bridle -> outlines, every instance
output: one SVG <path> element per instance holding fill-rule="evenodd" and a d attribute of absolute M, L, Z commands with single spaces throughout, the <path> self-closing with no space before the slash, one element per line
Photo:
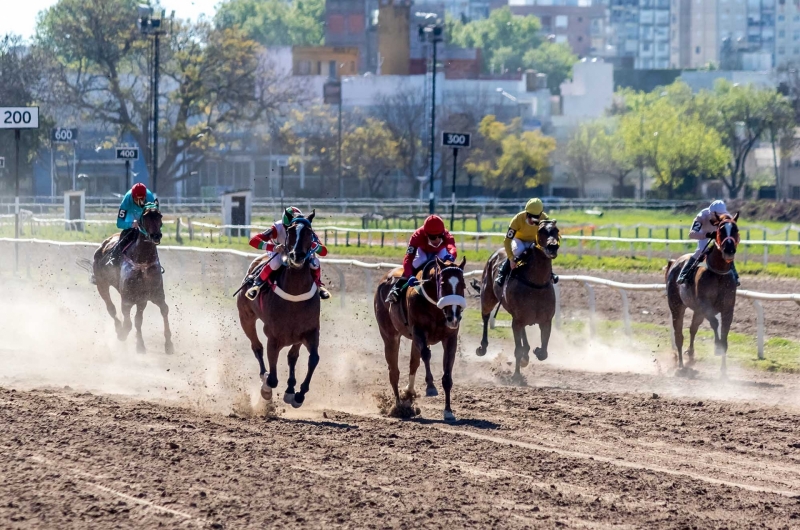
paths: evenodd
<path fill-rule="evenodd" d="M 144 228 L 144 220 L 145 216 L 151 214 L 151 212 L 155 212 L 160 218 L 161 215 L 158 209 L 151 203 L 146 204 L 138 221 L 138 230 L 141 235 L 143 235 L 146 241 L 153 243 L 155 242 L 153 238 Z"/>
<path fill-rule="evenodd" d="M 459 283 L 464 283 L 463 272 L 461 268 L 452 265 L 447 267 L 441 268 L 436 264 L 434 264 L 434 273 L 433 277 L 436 287 L 436 300 L 432 299 L 428 294 L 423 285 L 425 281 L 421 282 L 421 286 L 419 290 L 427 301 L 443 310 L 446 306 L 460 306 L 462 310 L 466 309 L 466 299 L 462 296 L 455 293 L 455 286 L 453 286 L 454 293 L 442 296 L 442 276 L 445 271 L 453 271 L 460 275 L 460 279 Z"/>
<path fill-rule="evenodd" d="M 734 247 L 737 248 L 740 238 L 738 231 L 735 237 L 731 235 L 732 230 L 728 229 L 726 230 L 727 236 L 723 238 L 722 233 L 723 226 L 728 225 L 729 229 L 731 225 L 736 227 L 734 220 L 726 217 L 721 220 L 717 226 L 715 242 L 718 249 L 722 252 L 724 244 L 729 241 L 733 243 Z M 732 260 L 725 259 L 726 263 L 734 261 Z"/>
<path fill-rule="evenodd" d="M 313 231 L 311 228 L 311 222 L 305 218 L 299 217 L 294 219 L 288 228 L 290 229 L 297 226 L 298 224 L 312 231 L 312 243 L 313 241 Z M 313 244 L 299 262 L 304 264 L 314 252 Z M 300 241 L 299 234 L 292 249 L 296 256 L 297 246 Z M 288 230 L 287 228 L 286 239 L 283 244 L 288 247 Z M 294 261 L 299 261 L 295 259 Z"/>

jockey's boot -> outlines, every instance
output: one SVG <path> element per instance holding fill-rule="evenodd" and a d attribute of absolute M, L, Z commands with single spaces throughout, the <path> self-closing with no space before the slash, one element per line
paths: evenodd
<path fill-rule="evenodd" d="M 679 275 L 677 282 L 680 285 L 684 284 L 688 279 L 690 274 L 694 269 L 697 262 L 697 259 L 692 256 L 685 263 Z"/>
<path fill-rule="evenodd" d="M 559 276 L 551 272 L 551 277 L 553 284 L 557 284 L 559 280 Z"/>
<path fill-rule="evenodd" d="M 253 280 L 253 285 L 246 291 L 245 295 L 248 300 L 254 301 L 257 297 L 259 293 L 261 288 L 265 282 L 265 280 L 262 280 L 261 277 L 258 277 Z"/>
<path fill-rule="evenodd" d="M 312 269 L 312 274 L 316 285 L 319 292 L 320 298 L 324 300 L 329 299 L 331 296 L 330 292 L 325 288 L 321 280 L 321 269 Z"/>
<path fill-rule="evenodd" d="M 396 282 L 389 293 L 385 301 L 387 303 L 398 303 L 400 295 L 407 284 L 407 279 L 401 276 Z"/>
<path fill-rule="evenodd" d="M 737 269 L 736 271 L 735 263 L 731 263 L 731 271 L 737 286 L 738 288 L 740 285 L 740 280 L 739 275 Z"/>
<path fill-rule="evenodd" d="M 502 287 L 505 281 L 511 270 L 510 265 L 510 260 L 507 258 L 503 263 L 500 269 L 498 276 L 496 280 L 496 284 L 501 287 Z"/>

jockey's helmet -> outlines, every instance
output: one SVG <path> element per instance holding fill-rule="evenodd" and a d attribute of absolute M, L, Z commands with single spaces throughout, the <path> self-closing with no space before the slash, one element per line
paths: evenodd
<path fill-rule="evenodd" d="M 145 185 L 141 183 L 135 183 L 131 189 L 131 193 L 133 201 L 141 201 L 146 200 L 147 193 L 147 189 Z"/>
<path fill-rule="evenodd" d="M 443 220 L 439 217 L 435 215 L 430 215 L 432 216 L 427 217 L 423 225 L 423 231 L 429 236 L 433 236 L 442 235 L 445 230 L 445 226 Z"/>
<path fill-rule="evenodd" d="M 710 212 L 719 216 L 723 214 L 728 214 L 727 208 L 725 204 L 722 200 L 715 200 L 710 204 L 709 209 Z"/>
<path fill-rule="evenodd" d="M 538 218 L 543 213 L 544 207 L 541 199 L 537 198 L 531 198 L 527 203 L 525 207 L 526 213 L 534 217 Z"/>
<path fill-rule="evenodd" d="M 290 225 L 292 221 L 295 217 L 302 217 L 303 215 L 302 211 L 298 208 L 291 206 L 286 208 L 283 214 L 282 221 L 283 225 L 286 226 Z"/>

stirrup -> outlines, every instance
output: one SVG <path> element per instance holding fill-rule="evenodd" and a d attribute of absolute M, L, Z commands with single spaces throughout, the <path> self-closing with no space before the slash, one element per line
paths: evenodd
<path fill-rule="evenodd" d="M 254 285 L 246 291 L 245 295 L 247 299 L 252 301 L 256 300 L 261 288 L 261 285 Z"/>
<path fill-rule="evenodd" d="M 385 303 L 397 303 L 399 300 L 399 291 L 394 288 L 392 288 L 387 296 L 386 300 L 385 298 Z"/>

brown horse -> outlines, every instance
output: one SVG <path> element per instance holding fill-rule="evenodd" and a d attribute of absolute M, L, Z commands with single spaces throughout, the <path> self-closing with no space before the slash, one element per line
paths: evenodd
<path fill-rule="evenodd" d="M 740 238 L 737 223 L 739 213 L 732 217 L 725 215 L 721 217 L 717 224 L 716 236 L 705 261 L 706 266 L 697 268 L 684 285 L 678 285 L 677 280 L 684 262 L 689 258 L 689 253 L 675 260 L 669 260 L 666 275 L 668 304 L 672 315 L 674 338 L 678 354 L 678 373 L 683 373 L 685 369 L 683 359 L 683 320 L 687 307 L 692 309 L 693 315 L 690 327 L 690 345 L 686 353 L 689 357 L 689 365 L 694 364 L 694 344 L 697 331 L 704 318 L 708 320 L 714 333 L 715 341 L 715 355 L 722 357 L 721 372 L 723 379 L 726 374 L 726 366 L 727 338 L 733 318 L 737 286 L 731 270 Z"/>
<path fill-rule="evenodd" d="M 303 404 L 315 369 L 319 362 L 320 298 L 310 268 L 309 258 L 312 254 L 313 234 L 311 223 L 315 215 L 313 211 L 307 218 L 297 216 L 287 228 L 285 266 L 280 269 L 272 284 L 265 285 L 255 300 L 248 300 L 243 289 L 236 297 L 240 323 L 250 342 L 260 368 L 261 396 L 271 402 L 273 390 L 278 385 L 277 364 L 280 350 L 287 346 L 291 347 L 288 353 L 289 376 L 283 400 L 297 409 Z M 295 370 L 301 344 L 305 346 L 309 353 L 308 371 L 299 392 L 295 393 Z M 263 323 L 263 329 L 267 339 L 267 356 L 269 373 L 264 362 L 264 348 L 257 335 L 256 322 L 260 319 Z M 247 274 L 251 276 L 256 269 L 267 261 L 267 255 L 253 260 Z M 280 253 L 273 259 L 285 259 Z"/>
<path fill-rule="evenodd" d="M 139 227 L 135 241 L 122 253 L 121 258 L 112 265 L 107 265 L 107 256 L 119 239 L 120 234 L 116 234 L 105 240 L 94 254 L 92 266 L 93 275 L 92 280 L 105 303 L 108 312 L 114 320 L 119 341 L 125 340 L 132 328 L 130 316 L 131 309 L 135 305 L 137 309 L 135 320 L 137 336 L 137 352 L 145 353 L 145 346 L 142 333 L 143 312 L 148 302 L 152 302 L 160 308 L 164 324 L 165 350 L 170 355 L 173 351 L 173 346 L 168 318 L 169 308 L 165 300 L 162 272 L 157 250 L 161 240 L 162 216 L 155 205 L 146 205 L 139 222 Z M 109 295 L 112 286 L 119 292 L 121 299 L 122 323 L 116 318 L 116 309 Z"/>
<path fill-rule="evenodd" d="M 536 243 L 520 255 L 518 266 L 511 272 L 502 287 L 498 286 L 495 280 L 502 264 L 506 257 L 506 252 L 502 249 L 492 255 L 485 266 L 480 287 L 483 330 L 481 345 L 476 352 L 479 356 L 485 355 L 488 344 L 487 326 L 491 313 L 500 304 L 512 317 L 512 328 L 514 336 L 516 365 L 513 379 L 516 383 L 523 380 L 519 369 L 528 366 L 530 349 L 525 328 L 535 324 L 539 324 L 541 335 L 541 347 L 535 348 L 534 353 L 541 362 L 548 357 L 548 346 L 556 304 L 552 275 L 552 260 L 556 258 L 560 245 L 559 230 L 555 220 L 547 220 L 539 223 Z"/>
<path fill-rule="evenodd" d="M 397 411 L 403 407 L 398 387 L 400 373 L 398 361 L 401 335 L 412 341 L 409 375 L 409 381 L 404 392 L 403 401 L 412 402 L 416 395 L 414 385 L 416 372 L 422 358 L 426 371 L 426 396 L 438 396 L 430 366 L 431 352 L 430 346 L 442 342 L 444 352 L 442 386 L 445 392 L 444 421 L 456 421 L 451 407 L 452 372 L 455 360 L 458 341 L 458 333 L 463 311 L 466 307 L 464 274 L 465 258 L 460 265 L 435 259 L 424 266 L 417 276 L 421 281 L 417 289 L 409 288 L 398 303 L 386 303 L 387 296 L 397 278 L 402 275 L 402 267 L 392 270 L 378 286 L 374 298 L 374 311 L 385 347 L 385 357 L 388 364 L 390 381 L 395 397 Z"/>

